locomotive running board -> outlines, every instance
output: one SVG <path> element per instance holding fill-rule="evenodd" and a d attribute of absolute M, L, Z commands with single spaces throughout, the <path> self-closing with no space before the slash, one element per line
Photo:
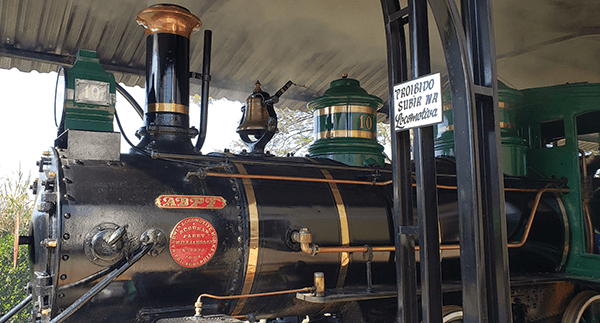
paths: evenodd
<path fill-rule="evenodd" d="M 244 323 L 240 320 L 226 315 L 209 315 L 205 316 L 198 316 L 175 318 L 169 318 L 159 319 L 156 323 L 188 323 L 192 322 L 199 323 Z"/>
<path fill-rule="evenodd" d="M 368 292 L 364 291 L 361 293 L 354 293 L 332 294 L 327 294 L 324 296 L 316 296 L 312 293 L 297 293 L 296 298 L 307 302 L 314 303 L 333 303 L 366 300 L 389 298 L 397 297 L 397 291 L 382 291 L 366 293 Z"/>
<path fill-rule="evenodd" d="M 397 291 L 394 289 L 384 289 L 367 291 L 363 288 L 360 289 L 356 288 L 346 288 L 342 289 L 337 289 L 325 290 L 325 296 L 317 296 L 312 293 L 297 293 L 295 298 L 312 303 L 332 303 L 356 301 L 390 298 L 394 298 L 397 297 Z M 442 291 L 445 292 L 461 291 L 461 286 L 459 282 L 457 283 L 446 283 L 442 285 Z M 417 294 L 420 295 L 420 287 L 418 287 Z"/>

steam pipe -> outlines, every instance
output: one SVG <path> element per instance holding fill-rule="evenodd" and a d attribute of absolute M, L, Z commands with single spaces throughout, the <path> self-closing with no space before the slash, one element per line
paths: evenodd
<path fill-rule="evenodd" d="M 322 247 L 313 243 L 312 235 L 307 228 L 302 228 L 301 231 L 294 232 L 291 237 L 292 241 L 300 244 L 302 252 L 313 256 L 320 253 L 364 252 L 390 252 L 395 251 L 395 246 L 376 246 L 372 247 L 364 246 L 344 246 Z M 537 213 L 537 210 L 541 200 L 541 196 L 545 193 L 549 192 L 560 193 L 569 193 L 570 189 L 558 188 L 552 188 L 548 186 L 537 191 L 533 206 L 530 213 L 529 219 L 525 227 L 525 231 L 520 241 L 507 244 L 508 248 L 519 248 L 525 245 L 529 237 L 533 222 Z M 460 245 L 456 244 L 457 245 L 440 245 L 438 250 L 461 250 Z M 415 245 L 415 251 L 419 251 L 420 247 Z"/>
<path fill-rule="evenodd" d="M 202 94 L 201 100 L 200 121 L 198 138 L 195 147 L 199 153 L 205 141 L 207 128 L 208 108 L 208 101 L 211 77 L 210 74 L 211 54 L 212 40 L 212 30 L 205 30 L 204 37 L 203 57 L 202 80 L 201 90 Z"/>
<path fill-rule="evenodd" d="M 150 243 L 145 245 L 119 268 L 113 271 L 89 290 L 72 304 L 64 311 L 49 322 L 51 323 L 58 323 L 62 322 L 86 303 L 93 297 L 103 290 L 107 286 L 150 251 L 154 243 Z"/>
<path fill-rule="evenodd" d="M 2 323 L 7 322 L 10 318 L 16 314 L 32 301 L 33 297 L 31 293 L 26 298 L 10 310 L 10 311 L 0 318 L 0 323 Z"/>

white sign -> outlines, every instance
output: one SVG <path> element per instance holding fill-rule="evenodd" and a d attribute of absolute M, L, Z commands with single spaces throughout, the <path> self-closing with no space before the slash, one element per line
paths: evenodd
<path fill-rule="evenodd" d="M 401 131 L 409 129 L 442 122 L 442 97 L 440 79 L 440 73 L 429 75 L 394 86 L 394 109 L 395 131 Z"/>

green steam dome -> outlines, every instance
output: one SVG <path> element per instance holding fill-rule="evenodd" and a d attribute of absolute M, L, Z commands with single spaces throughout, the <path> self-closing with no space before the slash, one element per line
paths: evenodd
<path fill-rule="evenodd" d="M 327 158 L 338 161 L 350 166 L 371 166 L 375 165 L 384 166 L 385 157 L 383 153 L 383 147 L 377 141 L 377 125 L 376 112 L 383 104 L 383 100 L 366 92 L 361 86 L 358 80 L 347 78 L 347 74 L 343 74 L 341 79 L 334 80 L 330 83 L 330 87 L 323 95 L 312 100 L 308 103 L 308 108 L 313 110 L 315 135 L 315 141 L 309 148 L 309 156 L 317 158 Z"/>

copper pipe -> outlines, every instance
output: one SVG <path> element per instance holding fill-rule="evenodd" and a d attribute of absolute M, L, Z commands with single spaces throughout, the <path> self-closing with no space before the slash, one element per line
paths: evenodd
<path fill-rule="evenodd" d="M 520 192 L 537 192 L 540 190 L 538 189 L 517 188 L 505 188 L 505 191 Z"/>
<path fill-rule="evenodd" d="M 531 229 L 533 221 L 537 212 L 538 207 L 541 200 L 541 196 L 545 193 L 549 192 L 562 193 L 567 193 L 571 191 L 568 189 L 553 188 L 545 187 L 537 192 L 535 199 L 534 204 L 530 213 L 530 216 L 525 228 L 525 231 L 520 241 L 515 243 L 508 243 L 507 246 L 509 248 L 518 248 L 523 246 L 526 242 L 529 236 Z M 442 250 L 453 250 L 460 249 L 460 245 L 443 245 L 439 247 Z M 418 246 L 414 248 L 418 251 Z"/>
<path fill-rule="evenodd" d="M 264 175 L 242 174 L 220 173 L 209 172 L 206 176 L 218 177 L 258 179 L 277 180 L 292 181 L 313 182 L 328 183 L 349 184 L 368 185 L 372 185 L 383 186 L 391 184 L 393 181 L 391 180 L 383 182 L 376 182 L 348 180 L 334 179 L 311 178 L 301 177 L 286 176 Z"/>
<path fill-rule="evenodd" d="M 312 243 L 312 235 L 305 227 L 299 232 L 295 233 L 292 237 L 293 241 L 300 243 L 302 251 L 308 254 L 315 255 L 320 253 L 367 252 L 368 248 L 365 246 L 345 246 L 321 247 Z M 513 243 L 508 243 L 508 248 L 518 248 L 523 246 L 526 242 L 529 236 L 534 219 L 543 194 L 548 192 L 563 193 L 567 193 L 571 191 L 568 189 L 546 187 L 545 188 L 538 190 L 535 199 L 529 218 L 525 228 L 525 232 L 519 242 Z M 375 246 L 370 248 L 374 252 L 390 252 L 395 251 L 395 246 Z M 440 250 L 460 250 L 460 245 L 440 245 Z M 415 251 L 420 250 L 419 246 L 415 246 Z"/>
<path fill-rule="evenodd" d="M 322 253 L 326 253 L 357 252 L 366 252 L 368 251 L 367 247 L 361 246 L 336 247 L 321 247 L 314 245 L 316 249 L 315 254 Z M 370 248 L 374 252 L 391 252 L 395 251 L 395 246 L 375 246 Z M 440 245 L 440 250 L 456 250 L 460 249 L 460 245 Z M 415 246 L 415 252 L 420 250 L 419 246 Z M 312 254 L 311 252 L 308 253 Z"/>
<path fill-rule="evenodd" d="M 219 300 L 223 300 L 238 299 L 260 297 L 278 295 L 295 293 L 306 292 L 313 292 L 315 289 L 315 287 L 306 287 L 304 288 L 289 290 L 270 292 L 251 294 L 242 295 L 220 296 L 208 294 L 201 294 L 198 298 L 195 304 L 195 309 L 196 313 L 195 316 L 201 316 L 202 305 L 201 301 L 202 297 L 215 299 Z"/>
<path fill-rule="evenodd" d="M 316 249 L 314 254 L 323 253 L 339 253 L 346 252 L 350 253 L 355 252 L 367 252 L 368 248 L 365 246 L 350 246 L 328 247 L 321 247 L 314 245 Z M 375 246 L 370 248 L 374 252 L 388 252 L 395 251 L 395 246 Z"/>
<path fill-rule="evenodd" d="M 532 225 L 534 219 L 537 212 L 537 209 L 541 200 L 542 195 L 547 192 L 554 192 L 567 193 L 571 191 L 568 189 L 552 188 L 546 187 L 538 191 L 536 195 L 534 204 L 532 208 L 528 222 L 525 228 L 525 231 L 520 241 L 516 243 L 509 243 L 508 246 L 510 248 L 518 248 L 523 246 L 528 238 Z"/>
<path fill-rule="evenodd" d="M 366 252 L 368 251 L 367 247 L 361 246 L 354 246 L 342 247 L 344 246 L 336 247 L 320 247 L 316 245 L 311 245 L 316 248 L 314 254 L 325 253 L 339 253 L 346 252 L 350 253 L 355 252 Z M 374 252 L 395 252 L 395 246 L 375 246 L 370 248 Z M 460 249 L 460 245 L 440 245 L 440 250 L 456 250 Z M 311 250 L 310 246 L 305 253 L 309 254 L 313 254 L 312 248 Z M 415 250 L 418 251 L 420 250 L 419 246 L 415 246 Z"/>
<path fill-rule="evenodd" d="M 329 182 L 346 184 L 374 185 L 372 181 L 354 181 L 334 180 L 318 179 L 298 177 L 271 176 L 267 175 L 251 175 L 249 174 L 242 177 L 237 174 L 215 173 L 209 172 L 206 176 L 258 179 L 285 180 L 300 181 Z M 176 154 L 162 153 L 152 152 L 152 158 L 190 159 L 194 160 L 207 159 L 207 156 L 182 155 Z M 354 170 L 357 168 L 348 166 L 344 167 L 338 166 L 311 164 L 302 164 L 298 163 L 297 167 L 304 167 L 341 170 Z M 531 188 L 505 188 L 504 191 L 523 192 L 537 192 L 539 189 Z M 253 161 L 241 161 L 238 163 L 245 164 L 276 165 L 280 165 L 280 163 L 263 161 L 259 162 Z M 457 186 L 437 185 L 437 188 L 444 189 L 452 189 L 456 190 Z M 384 182 L 376 182 L 376 185 L 388 185 L 393 183 L 392 179 Z M 383 172 L 389 172 L 389 170 L 382 169 L 364 168 L 365 171 L 376 170 Z M 416 187 L 415 183 L 411 184 Z"/>
<path fill-rule="evenodd" d="M 460 245 L 440 245 L 440 250 L 458 250 L 460 249 Z M 419 246 L 415 246 L 415 250 L 418 251 L 420 250 Z"/>
<path fill-rule="evenodd" d="M 538 192 L 539 190 L 540 189 L 530 188 L 504 188 L 505 191 L 518 192 Z M 446 189 L 452 189 L 456 190 L 457 188 L 457 186 L 451 186 L 441 185 L 437 185 L 437 188 Z M 414 187 L 416 187 L 416 184 L 413 184 Z"/>
<path fill-rule="evenodd" d="M 332 179 L 312 178 L 287 176 L 265 175 L 243 174 L 221 173 L 208 172 L 207 176 L 217 177 L 234 178 L 262 179 L 271 180 L 299 181 L 304 182 L 336 183 L 341 184 L 371 185 L 384 186 L 392 184 L 394 180 L 390 180 L 382 182 L 363 181 Z M 538 192 L 540 189 L 516 188 L 505 188 L 504 191 L 521 192 Z M 458 186 L 438 185 L 436 187 L 440 189 L 452 189 L 456 190 Z M 416 187 L 415 182 L 411 186 Z"/>

